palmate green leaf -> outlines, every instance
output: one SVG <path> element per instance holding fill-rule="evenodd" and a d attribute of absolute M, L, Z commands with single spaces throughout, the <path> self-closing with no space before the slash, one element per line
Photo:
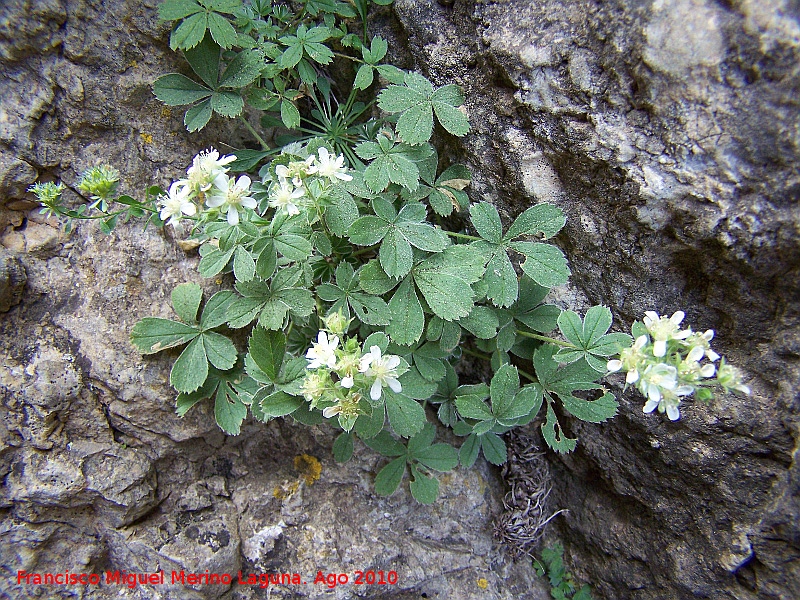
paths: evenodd
<path fill-rule="evenodd" d="M 242 246 L 236 246 L 233 259 L 233 268 L 236 279 L 240 281 L 250 281 L 255 276 L 256 270 L 256 264 L 250 253 Z"/>
<path fill-rule="evenodd" d="M 543 400 L 543 391 L 541 386 L 537 383 L 533 383 L 525 386 L 516 394 L 511 402 L 507 405 L 501 413 L 495 412 L 495 416 L 501 424 L 509 426 L 516 424 L 514 421 L 521 419 L 531 420 L 538 412 L 541 407 Z"/>
<path fill-rule="evenodd" d="M 208 362 L 202 337 L 196 337 L 183 351 L 174 364 L 170 374 L 170 382 L 173 387 L 180 392 L 189 393 L 198 389 L 206 379 L 208 372 Z"/>
<path fill-rule="evenodd" d="M 374 70 L 372 66 L 368 64 L 364 64 L 359 67 L 352 86 L 356 89 L 365 90 L 372 84 L 374 77 Z"/>
<path fill-rule="evenodd" d="M 247 408 L 236 394 L 232 393 L 227 384 L 221 384 L 217 389 L 215 400 L 215 419 L 220 428 L 227 433 L 231 435 L 239 435 L 241 424 L 247 415 Z"/>
<path fill-rule="evenodd" d="M 225 117 L 231 118 L 240 115 L 244 107 L 244 100 L 238 93 L 229 91 L 216 91 L 211 97 L 211 104 L 213 111 Z"/>
<path fill-rule="evenodd" d="M 184 75 L 172 73 L 160 77 L 153 83 L 153 92 L 157 99 L 169 106 L 178 106 L 192 104 L 198 101 L 211 96 L 212 91 L 184 76 Z"/>
<path fill-rule="evenodd" d="M 346 463 L 351 459 L 354 451 L 354 446 L 353 435 L 348 432 L 342 432 L 336 439 L 332 447 L 334 460 L 339 463 Z"/>
<path fill-rule="evenodd" d="M 261 371 L 267 375 L 272 382 L 276 381 L 280 372 L 283 362 L 286 345 L 286 337 L 282 331 L 271 331 L 257 326 L 253 331 L 249 341 L 249 353 L 253 360 Z"/>
<path fill-rule="evenodd" d="M 466 318 L 459 319 L 458 323 L 465 329 L 480 339 L 491 339 L 496 336 L 499 325 L 499 319 L 497 314 L 492 308 L 485 306 L 475 306 Z"/>
<path fill-rule="evenodd" d="M 398 281 L 392 279 L 385 273 L 376 259 L 372 259 L 365 265 L 359 269 L 358 275 L 360 288 L 370 294 L 377 295 L 383 295 L 398 285 Z"/>
<path fill-rule="evenodd" d="M 482 202 L 471 205 L 470 209 L 470 219 L 473 226 L 481 237 L 489 242 L 496 244 L 500 244 L 503 238 L 502 231 L 502 225 L 498 211 L 494 206 L 486 202 Z"/>
<path fill-rule="evenodd" d="M 166 0 L 159 5 L 158 10 L 159 18 L 166 21 L 182 19 L 188 16 L 204 10 L 198 3 L 193 0 Z"/>
<path fill-rule="evenodd" d="M 131 334 L 131 342 L 144 354 L 152 354 L 165 349 L 183 345 L 197 337 L 201 331 L 197 328 L 166 319 L 147 317 L 137 323 L 133 328 Z"/>
<path fill-rule="evenodd" d="M 385 424 L 386 414 L 385 407 L 382 405 L 378 406 L 373 406 L 372 414 L 365 414 L 359 415 L 354 428 L 359 437 L 363 440 L 368 440 L 375 437 L 382 431 Z"/>
<path fill-rule="evenodd" d="M 507 451 L 505 443 L 499 436 L 491 432 L 489 432 L 479 437 L 481 444 L 481 448 L 487 461 L 497 466 L 504 464 L 507 459 Z"/>
<path fill-rule="evenodd" d="M 213 113 L 211 99 L 206 99 L 188 109 L 185 114 L 184 119 L 184 124 L 188 132 L 194 132 L 203 128 L 209 121 Z"/>
<path fill-rule="evenodd" d="M 207 27 L 215 42 L 225 49 L 231 48 L 237 42 L 238 36 L 232 24 L 226 18 L 219 14 L 211 11 L 208 15 Z"/>
<path fill-rule="evenodd" d="M 563 311 L 557 320 L 559 328 L 568 341 L 575 345 L 577 349 L 564 348 L 553 357 L 557 360 L 563 362 L 573 362 L 583 357 L 592 368 L 599 372 L 606 372 L 606 357 L 614 355 L 622 348 L 629 346 L 632 340 L 630 336 L 620 333 L 606 334 L 611 325 L 612 317 L 610 310 L 602 306 L 596 306 L 589 309 L 583 321 L 577 313 L 570 311 Z"/>
<path fill-rule="evenodd" d="M 505 241 L 510 241 L 514 238 L 525 235 L 542 235 L 545 240 L 554 236 L 562 229 L 566 222 L 566 217 L 561 209 L 551 204 L 545 203 L 541 203 L 528 209 L 518 216 L 509 229 L 504 237 Z"/>
<path fill-rule="evenodd" d="M 466 468 L 471 468 L 474 464 L 480 452 L 482 443 L 481 438 L 472 432 L 465 440 L 462 444 L 459 450 L 459 461 L 461 465 Z"/>
<path fill-rule="evenodd" d="M 280 110 L 281 120 L 287 129 L 296 129 L 300 124 L 300 114 L 298 109 L 293 102 L 285 98 L 280 102 Z"/>
<path fill-rule="evenodd" d="M 401 482 L 406 470 L 406 457 L 402 456 L 393 460 L 383 467 L 378 473 L 375 479 L 375 492 L 381 496 L 388 496 L 395 492 Z"/>
<path fill-rule="evenodd" d="M 388 431 L 384 430 L 368 439 L 364 440 L 365 445 L 384 456 L 389 457 L 398 457 L 402 456 L 405 462 L 407 451 L 406 447 L 402 443 L 397 441 Z"/>
<path fill-rule="evenodd" d="M 459 393 L 457 389 L 455 399 L 455 404 L 460 415 L 465 418 L 474 419 L 481 421 L 488 421 L 493 420 L 492 410 L 484 403 L 485 395 L 476 393 Z"/>
<path fill-rule="evenodd" d="M 433 312 L 445 321 L 452 321 L 467 317 L 474 306 L 473 300 L 475 295 L 471 285 L 479 279 L 483 271 L 483 261 L 482 257 L 462 246 L 449 246 L 446 250 L 423 261 L 413 269 L 414 281 Z"/>
<path fill-rule="evenodd" d="M 412 476 L 412 480 L 410 484 L 410 490 L 414 498 L 421 504 L 429 505 L 434 503 L 439 495 L 439 482 L 435 477 L 422 473 L 413 463 L 410 466 Z"/>
<path fill-rule="evenodd" d="M 540 285 L 550 288 L 567 283 L 570 273 L 564 254 L 560 249 L 550 244 L 525 242 L 511 242 L 510 247 L 524 255 L 527 259 L 521 265 L 523 272 Z"/>
<path fill-rule="evenodd" d="M 398 229 L 393 227 L 387 233 L 383 239 L 379 252 L 379 257 L 380 263 L 384 271 L 391 277 L 403 277 L 408 274 L 412 267 L 413 263 L 413 255 L 411 246 L 407 240 Z"/>
<path fill-rule="evenodd" d="M 235 365 L 237 358 L 237 351 L 231 340 L 220 334 L 212 332 L 204 332 L 201 336 L 207 360 L 215 367 L 224 371 L 231 369 Z"/>
<path fill-rule="evenodd" d="M 548 402 L 546 422 L 541 427 L 542 434 L 546 442 L 551 448 L 559 453 L 568 453 L 573 451 L 577 444 L 577 440 L 565 436 L 552 407 Z"/>
<path fill-rule="evenodd" d="M 170 46 L 173 51 L 180 49 L 186 50 L 194 47 L 201 42 L 208 27 L 208 14 L 205 12 L 198 12 L 187 17 L 183 21 L 177 28 L 173 30 L 170 39 Z"/>
<path fill-rule="evenodd" d="M 225 289 L 214 294 L 206 303 L 203 309 L 200 321 L 200 325 L 203 330 L 208 330 L 219 326 L 226 322 L 227 318 L 227 311 L 230 304 L 235 298 L 233 292 Z"/>
<path fill-rule="evenodd" d="M 509 364 L 505 364 L 496 371 L 491 380 L 490 385 L 490 392 L 493 417 L 506 416 L 513 399 L 519 389 L 519 377 L 517 368 Z"/>
<path fill-rule="evenodd" d="M 397 289 L 388 304 L 388 308 L 391 313 L 391 321 L 386 331 L 393 341 L 401 345 L 410 345 L 419 340 L 423 332 L 425 321 L 423 311 L 411 278 L 406 278 Z"/>
<path fill-rule="evenodd" d="M 192 283 L 185 283 L 177 286 L 172 292 L 171 297 L 173 308 L 182 321 L 193 324 L 197 322 L 197 316 L 202 297 L 202 290 L 199 285 Z"/>
<path fill-rule="evenodd" d="M 295 412 L 304 402 L 303 397 L 293 396 L 288 394 L 283 391 L 270 392 L 268 387 L 262 389 L 253 397 L 253 402 L 258 404 L 263 412 L 266 416 L 275 418 L 289 415 Z"/>
<path fill-rule="evenodd" d="M 210 35 L 206 34 L 202 41 L 195 47 L 184 51 L 184 56 L 194 72 L 212 89 L 216 89 L 218 85 L 220 56 L 221 50 L 219 46 Z"/>
<path fill-rule="evenodd" d="M 436 392 L 437 384 L 421 376 L 421 375 L 416 367 L 412 367 L 409 371 L 400 376 L 399 380 L 402 386 L 402 394 L 416 400 L 427 400 Z"/>
<path fill-rule="evenodd" d="M 578 398 L 572 395 L 564 394 L 559 396 L 564 407 L 568 411 L 573 415 L 581 420 L 593 423 L 601 423 L 615 416 L 619 405 L 612 393 L 606 393 L 596 400 L 586 400 Z M 593 385 L 588 385 L 584 387 L 578 385 L 573 389 L 602 389 L 601 386 Z"/>
<path fill-rule="evenodd" d="M 487 263 L 485 281 L 488 287 L 487 296 L 494 305 L 500 307 L 512 306 L 519 296 L 519 287 L 516 272 L 504 248 L 499 247 L 496 251 L 492 253 L 489 262 Z M 476 242 L 477 246 L 482 242 Z"/>
<path fill-rule="evenodd" d="M 455 135 L 464 136 L 469 130 L 468 118 L 457 108 L 463 104 L 463 97 L 457 86 L 445 86 L 434 91 L 432 84 L 424 77 L 415 73 L 405 73 L 403 85 L 391 85 L 379 94 L 378 103 L 380 108 L 389 113 L 401 113 L 397 123 L 397 130 L 404 142 L 414 145 L 423 143 L 431 138 L 433 127 L 433 117 L 434 111 L 441 125 L 449 132 Z"/>
<path fill-rule="evenodd" d="M 356 220 L 359 215 L 358 207 L 353 198 L 349 193 L 334 186 L 332 193 L 333 204 L 325 208 L 324 219 L 331 233 L 336 236 L 342 238 L 346 236 L 348 230 Z"/>
<path fill-rule="evenodd" d="M 425 411 L 419 403 L 401 393 L 396 393 L 387 388 L 383 388 L 383 393 L 385 400 L 386 409 L 390 425 L 396 434 L 405 437 L 410 437 L 421 431 L 426 422 Z"/>
<path fill-rule="evenodd" d="M 234 88 L 241 88 L 248 85 L 257 79 L 265 65 L 264 56 L 260 51 L 254 50 L 244 50 L 236 55 L 236 56 L 228 65 L 219 82 L 219 87 Z"/>

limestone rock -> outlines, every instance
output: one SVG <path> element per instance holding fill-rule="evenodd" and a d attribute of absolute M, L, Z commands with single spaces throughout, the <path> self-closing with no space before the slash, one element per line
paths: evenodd
<path fill-rule="evenodd" d="M 643 400 L 631 391 L 624 393 L 619 417 L 606 425 L 571 424 L 580 446 L 572 456 L 551 456 L 556 506 L 571 511 L 560 523 L 573 565 L 606 598 L 680 598 L 694 596 L 742 598 L 786 598 L 799 596 L 797 461 L 800 315 L 800 212 L 798 206 L 800 147 L 800 16 L 795 2 L 751 0 L 734 4 L 697 0 L 630 2 L 478 0 L 444 6 L 431 2 L 396 0 L 394 8 L 402 30 L 385 29 L 405 46 L 405 57 L 438 85 L 455 81 L 464 87 L 473 130 L 461 143 L 445 137 L 451 161 L 466 161 L 476 175 L 470 199 L 493 201 L 508 220 L 536 201 L 554 202 L 566 212 L 569 223 L 555 241 L 567 253 L 572 271 L 571 308 L 603 303 L 611 308 L 622 331 L 649 309 L 665 315 L 682 309 L 695 329 L 716 329 L 716 347 L 745 369 L 755 393 L 748 398 L 720 397 L 710 405 L 688 404 L 677 424 L 642 414 Z"/>
<path fill-rule="evenodd" d="M 4 82 L 0 121 L 0 243 L 4 248 L 0 273 L 0 347 L 3 358 L 0 374 L 0 563 L 5 573 L 100 573 L 102 585 L 33 589 L 11 576 L 0 578 L 0 596 L 13 598 L 64 593 L 87 599 L 126 598 L 189 600 L 205 598 L 252 599 L 287 597 L 374 597 L 545 598 L 544 584 L 536 581 L 530 564 L 512 564 L 492 541 L 492 520 L 500 512 L 503 482 L 488 468 L 442 481 L 443 501 L 433 508 L 416 505 L 406 487 L 386 500 L 375 495 L 372 482 L 382 460 L 365 448 L 353 462 L 338 466 L 331 460 L 332 430 L 274 422 L 268 425 L 247 422 L 240 437 L 227 437 L 217 428 L 209 402 L 201 404 L 182 420 L 174 412 L 175 393 L 168 384 L 172 356 L 142 357 L 129 342 L 130 327 L 144 316 L 172 317 L 169 299 L 173 287 L 190 280 L 203 284 L 207 297 L 229 282 L 202 280 L 197 273 L 197 253 L 171 230 L 143 232 L 139 225 L 122 226 L 106 237 L 92 224 L 78 224 L 70 234 L 40 215 L 27 188 L 36 178 L 74 183 L 84 169 L 106 161 L 122 172 L 121 191 L 139 197 L 147 184 L 166 184 L 183 173 L 192 156 L 209 145 L 240 147 L 244 133 L 233 122 L 217 120 L 198 136 L 186 133 L 180 112 L 168 110 L 153 97 L 150 85 L 160 74 L 188 69 L 167 46 L 168 28 L 156 18 L 157 1 L 96 3 L 83 0 L 13 1 L 0 4 L 0 76 Z M 395 586 L 336 587 L 313 583 L 318 571 L 350 574 L 367 569 L 397 570 L 399 581 Z M 241 574 L 300 573 L 307 585 L 239 585 Z M 231 574 L 231 585 L 197 585 L 173 581 L 172 572 Z M 106 573 L 150 574 L 164 572 L 164 584 L 129 587 L 123 581 L 106 583 Z M 293 457 L 306 454 L 321 461 L 322 477 L 310 486 L 294 467 Z M 68 189 L 65 201 L 77 201 Z"/>

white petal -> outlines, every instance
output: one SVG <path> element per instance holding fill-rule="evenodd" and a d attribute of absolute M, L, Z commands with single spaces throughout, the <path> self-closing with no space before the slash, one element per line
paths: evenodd
<path fill-rule="evenodd" d="M 341 381 L 341 382 L 342 387 L 349 389 L 353 387 L 354 383 L 354 379 L 353 376 L 345 376 Z"/>
<path fill-rule="evenodd" d="M 717 353 L 710 349 L 706 351 L 706 355 L 712 362 L 717 360 L 721 357 Z"/>
<path fill-rule="evenodd" d="M 386 381 L 391 390 L 396 393 L 400 393 L 402 391 L 402 387 L 399 381 L 395 378 L 387 377 Z"/>
<path fill-rule="evenodd" d="M 622 362 L 619 360 L 610 360 L 607 364 L 607 370 L 611 372 L 615 372 L 619 371 L 622 367 Z"/>
<path fill-rule="evenodd" d="M 238 212 L 235 207 L 231 206 L 228 210 L 227 215 L 227 222 L 233 226 L 238 225 L 239 221 L 239 216 Z"/>
<path fill-rule="evenodd" d="M 671 421 L 675 421 L 680 418 L 680 414 L 678 408 L 674 404 L 669 404 L 666 409 L 667 416 Z"/>
<path fill-rule="evenodd" d="M 626 377 L 626 383 L 631 384 L 636 383 L 639 379 L 639 375 L 638 370 L 634 369 L 634 370 L 628 372 L 627 376 Z"/>
<path fill-rule="evenodd" d="M 715 365 L 711 364 L 706 364 L 701 368 L 700 372 L 701 376 L 706 378 L 711 377 L 715 374 L 716 369 Z"/>
<path fill-rule="evenodd" d="M 372 386 L 370 391 L 370 395 L 371 399 L 376 401 L 380 399 L 382 391 L 382 387 L 380 381 L 376 379 Z"/>
<path fill-rule="evenodd" d="M 659 388 L 655 385 L 650 385 L 648 389 L 647 395 L 650 401 L 656 402 L 656 403 L 660 402 L 661 398 L 661 393 Z"/>
<path fill-rule="evenodd" d="M 666 340 L 656 340 L 654 344 L 653 350 L 654 356 L 659 357 L 663 357 L 666 353 Z"/>
<path fill-rule="evenodd" d="M 687 361 L 694 362 L 698 362 L 704 356 L 704 352 L 703 348 L 699 346 L 696 346 L 691 349 L 686 358 Z"/>
<path fill-rule="evenodd" d="M 678 325 L 682 322 L 686 314 L 682 311 L 676 311 L 670 318 L 670 320 L 673 324 Z"/>
<path fill-rule="evenodd" d="M 646 413 L 650 413 L 654 411 L 657 407 L 658 405 L 658 401 L 656 401 L 648 400 L 644 406 L 643 408 L 643 412 Z"/>

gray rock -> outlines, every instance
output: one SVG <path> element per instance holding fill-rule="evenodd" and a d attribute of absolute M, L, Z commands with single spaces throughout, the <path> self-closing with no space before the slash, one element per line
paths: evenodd
<path fill-rule="evenodd" d="M 7 312 L 14 306 L 20 302 L 27 279 L 27 275 L 24 268 L 18 258 L 4 249 L 0 247 L 0 313 Z"/>
<path fill-rule="evenodd" d="M 365 447 L 353 462 L 340 466 L 331 461 L 332 430 L 281 423 L 246 423 L 242 435 L 227 438 L 214 423 L 213 408 L 204 402 L 181 420 L 174 413 L 174 392 L 168 384 L 172 356 L 142 357 L 129 342 L 130 327 L 144 316 L 173 317 L 168 297 L 176 284 L 196 280 L 209 295 L 229 282 L 203 281 L 196 272 L 197 253 L 183 250 L 175 233 L 130 225 L 105 236 L 92 224 L 80 224 L 68 235 L 57 221 L 40 216 L 27 187 L 37 178 L 73 183 L 84 169 L 106 161 L 122 172 L 121 191 L 138 197 L 147 184 L 165 185 L 182 173 L 193 155 L 210 145 L 239 147 L 247 132 L 222 119 L 198 136 L 185 133 L 181 112 L 168 110 L 153 97 L 150 85 L 160 74 L 188 69 L 167 47 L 168 28 L 156 19 L 156 1 L 99 3 L 74 0 L 32 3 L 14 0 L 0 5 L 0 76 L 4 82 L 0 121 L 0 245 L 19 258 L 2 264 L 23 264 L 28 277 L 20 303 L 13 299 L 0 322 L 0 403 L 0 564 L 6 576 L 0 579 L 0 597 L 67 596 L 90 599 L 125 598 L 192 600 L 201 598 L 360 597 L 546 598 L 544 584 L 536 581 L 530 563 L 512 563 L 492 540 L 492 521 L 500 512 L 504 487 L 496 471 L 486 468 L 442 479 L 443 501 L 432 507 L 417 506 L 406 487 L 387 499 L 375 495 L 372 482 L 383 461 Z M 314 585 L 318 571 L 349 574 L 368 569 L 398 572 L 399 582 L 394 586 Z M 102 585 L 33 588 L 12 576 L 22 569 L 30 573 L 98 573 L 104 579 Z M 239 585 L 238 571 L 245 577 L 286 572 L 301 574 L 306 585 Z M 231 585 L 197 585 L 172 579 L 172 573 L 226 573 L 233 577 Z M 321 479 L 309 485 L 294 466 L 294 457 L 303 453 L 321 460 Z M 165 572 L 164 584 L 128 587 L 125 576 Z M 120 572 L 120 582 L 106 583 L 106 573 Z M 0 286 L 20 292 L 19 276 L 12 285 Z M 68 189 L 65 201 L 78 201 Z"/>
<path fill-rule="evenodd" d="M 569 424 L 581 443 L 575 455 L 550 458 L 556 506 L 570 509 L 559 530 L 577 570 L 605 598 L 787 598 L 800 596 L 797 464 L 800 307 L 800 215 L 797 198 L 800 151 L 800 34 L 797 3 L 757 1 L 734 4 L 695 0 L 642 2 L 482 1 L 455 3 L 450 9 L 436 4 L 398 0 L 394 3 L 407 58 L 439 85 L 458 81 L 465 89 L 473 130 L 462 143 L 446 138 L 450 160 L 466 160 L 476 175 L 471 200 L 491 200 L 509 220 L 534 201 L 553 201 L 569 215 L 566 229 L 556 240 L 570 259 L 573 289 L 560 292 L 573 308 L 599 303 L 610 306 L 622 330 L 649 309 L 666 315 L 681 308 L 694 329 L 716 329 L 715 345 L 746 372 L 755 393 L 748 398 L 720 397 L 709 405 L 689 404 L 677 424 L 641 414 L 642 399 L 630 391 L 624 393 L 619 417 L 607 425 Z"/>

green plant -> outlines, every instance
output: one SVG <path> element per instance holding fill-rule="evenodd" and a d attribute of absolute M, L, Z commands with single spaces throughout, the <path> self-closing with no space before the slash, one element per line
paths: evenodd
<path fill-rule="evenodd" d="M 541 551 L 541 559 L 534 559 L 534 568 L 539 577 L 547 576 L 551 587 L 550 594 L 553 600 L 592 600 L 590 585 L 585 584 L 579 590 L 572 574 L 566 568 L 563 562 L 563 547 L 557 543 L 550 548 L 546 548 Z"/>
<path fill-rule="evenodd" d="M 573 418 L 599 424 L 616 415 L 618 400 L 598 382 L 609 372 L 623 370 L 648 398 L 645 411 L 657 408 L 676 418 L 679 400 L 697 389 L 699 399 L 708 400 L 711 384 L 746 393 L 738 372 L 723 363 L 716 372 L 709 335 L 677 330 L 677 316 L 667 322 L 649 313 L 630 335 L 609 332 L 613 320 L 608 307 L 591 307 L 583 317 L 545 302 L 550 288 L 566 283 L 570 273 L 564 253 L 550 241 L 567 222 L 561 209 L 545 202 L 526 209 L 504 229 L 498 210 L 488 201 L 471 202 L 466 192 L 472 177 L 465 165 L 443 165 L 431 140 L 434 134 L 462 136 L 470 131 L 461 90 L 452 84 L 437 88 L 423 76 L 383 64 L 387 43 L 354 26 L 353 17 L 367 17 L 367 1 L 306 0 L 295 9 L 258 0 L 245 5 L 233 0 L 166 0 L 159 11 L 163 18 L 176 21 L 170 44 L 181 50 L 202 84 L 178 73 L 157 79 L 153 93 L 169 106 L 189 105 L 184 118 L 188 130 L 201 129 L 214 114 L 238 118 L 263 148 L 222 155 L 212 148 L 195 156 L 185 176 L 164 189 L 150 188 L 143 202 L 117 193 L 119 174 L 109 166 L 94 167 L 77 188 L 91 198 L 74 210 L 63 205 L 62 188 L 51 183 L 32 186 L 47 212 L 72 219 L 99 218 L 105 232 L 131 216 L 145 216 L 156 225 L 189 223 L 201 257 L 198 268 L 203 277 L 232 276 L 234 289 L 216 293 L 203 305 L 200 286 L 181 284 L 171 294 L 178 321 L 147 317 L 133 327 L 131 339 L 144 355 L 184 346 L 170 373 L 181 416 L 200 401 L 213 400 L 217 424 L 236 436 L 248 414 L 261 421 L 290 416 L 303 424 L 329 423 L 342 431 L 333 447 L 336 460 L 349 460 L 358 439 L 392 460 L 377 474 L 376 490 L 391 495 L 408 472 L 412 494 L 419 502 L 433 503 L 440 489 L 433 473 L 473 464 L 480 454 L 496 465 L 507 461 L 504 433 L 541 417 L 544 442 L 560 453 L 575 449 L 566 425 Z M 460 381 L 456 366 L 464 355 L 489 362 L 495 373 L 486 381 Z M 435 430 L 427 416 L 426 406 L 437 405 L 438 421 L 464 439 L 458 450 L 445 443 L 434 443 Z M 271 148 L 245 115 L 246 110 L 262 112 L 260 122 L 281 144 Z M 355 64 L 346 83 L 329 76 L 328 65 L 345 70 Z M 236 347 L 233 332 L 249 330 L 247 348 Z"/>

